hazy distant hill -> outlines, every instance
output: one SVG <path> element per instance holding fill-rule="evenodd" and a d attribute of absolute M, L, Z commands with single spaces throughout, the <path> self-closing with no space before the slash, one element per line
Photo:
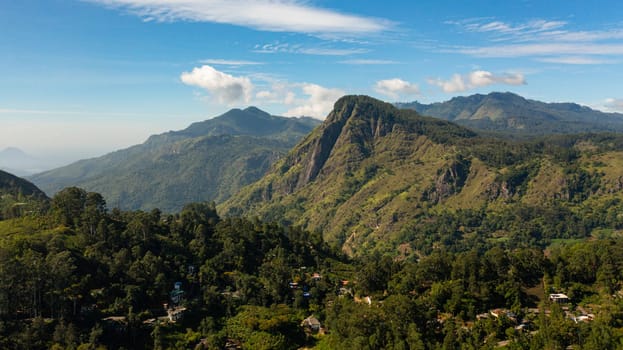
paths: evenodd
<path fill-rule="evenodd" d="M 34 157 L 15 147 L 9 147 L 0 151 L 0 168 L 11 173 L 21 176 L 28 175 L 44 170 L 42 165 L 42 161 Z"/>
<path fill-rule="evenodd" d="M 466 239 L 461 232 L 445 232 L 449 226 L 439 222 L 445 211 L 462 211 L 476 215 L 482 211 L 492 212 L 491 217 L 538 213 L 564 213 L 572 208 L 591 210 L 592 206 L 616 206 L 623 201 L 623 136 L 610 135 L 559 136 L 523 143 L 483 138 L 460 126 L 446 121 L 420 116 L 413 110 L 401 109 L 366 96 L 346 96 L 338 101 L 324 122 L 273 167 L 270 173 L 225 202 L 218 210 L 225 215 L 246 215 L 298 225 L 310 230 L 322 232 L 326 240 L 341 247 L 350 254 L 369 253 L 371 249 L 389 250 L 405 246 L 422 246 L 419 242 L 434 242 L 440 231 L 456 239 Z M 504 233 L 503 218 L 497 224 Z M 555 234 L 574 236 L 573 231 Z M 558 231 L 577 229 L 557 227 Z"/>
<path fill-rule="evenodd" d="M 31 180 L 50 195 L 67 186 L 78 186 L 87 190 L 101 193 L 111 207 L 116 206 L 126 209 L 148 209 L 159 208 L 164 211 L 178 211 L 184 204 L 195 201 L 220 201 L 227 198 L 241 187 L 260 178 L 275 161 L 320 122 L 310 118 L 289 118 L 273 116 L 254 107 L 250 107 L 244 110 L 234 109 L 218 117 L 193 124 L 185 129 L 152 136 L 144 143 L 97 158 L 80 161 L 67 166 L 32 176 Z"/>
<path fill-rule="evenodd" d="M 501 132 L 510 132 L 521 136 L 553 134 L 557 133 L 564 134 L 586 132 L 623 132 L 623 114 L 613 113 L 606 113 L 573 103 L 547 103 L 526 99 L 516 94 L 495 92 L 487 95 L 478 94 L 465 97 L 457 97 L 445 102 L 429 104 L 421 104 L 417 102 L 407 103 L 397 103 L 396 107 L 415 110 L 420 114 L 448 120 L 474 129 Z"/>

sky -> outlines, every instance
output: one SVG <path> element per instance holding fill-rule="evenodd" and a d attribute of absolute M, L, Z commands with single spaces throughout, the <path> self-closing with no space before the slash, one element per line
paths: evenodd
<path fill-rule="evenodd" d="M 0 2 L 0 148 L 17 147 L 32 155 L 62 163 L 100 155 L 144 141 L 150 135 L 184 128 L 191 123 L 219 115 L 230 109 L 254 105 L 275 115 L 325 117 L 339 97 L 346 94 L 365 94 L 391 102 L 416 100 L 425 103 L 444 101 L 456 96 L 507 90 L 532 99 L 550 102 L 575 102 L 602 110 L 623 113 L 623 1 L 535 0 L 410 1 L 256 0 L 22 0 Z"/>

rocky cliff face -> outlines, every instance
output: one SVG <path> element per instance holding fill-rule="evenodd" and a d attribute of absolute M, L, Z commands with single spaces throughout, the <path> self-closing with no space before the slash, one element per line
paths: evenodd
<path fill-rule="evenodd" d="M 453 156 L 452 142 L 475 135 L 469 131 L 447 122 L 420 117 L 415 112 L 399 110 L 388 104 L 366 96 L 346 96 L 336 102 L 334 109 L 327 117 L 324 123 L 308 136 L 285 157 L 273 167 L 273 171 L 257 183 L 245 189 L 232 200 L 221 206 L 221 212 L 233 215 L 248 213 L 259 215 L 269 220 L 300 224 L 311 230 L 317 229 L 328 230 L 327 237 L 343 240 L 354 225 L 365 231 L 390 229 L 389 225 L 409 207 L 403 201 L 411 196 L 394 198 L 395 194 L 405 191 L 419 192 L 422 187 L 431 187 L 431 194 L 437 201 L 460 191 L 469 173 L 470 161 Z M 434 140 L 446 139 L 448 146 Z M 385 216 L 385 211 L 397 214 Z M 379 216 L 378 220 L 367 216 Z M 358 211 L 362 206 L 364 213 Z"/>

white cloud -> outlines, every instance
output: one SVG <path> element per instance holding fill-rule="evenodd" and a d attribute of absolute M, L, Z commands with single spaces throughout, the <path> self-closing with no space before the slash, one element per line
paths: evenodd
<path fill-rule="evenodd" d="M 237 60 L 215 59 L 205 59 L 200 61 L 200 63 L 211 65 L 217 65 L 238 66 L 259 65 L 263 64 L 264 63 L 255 61 Z"/>
<path fill-rule="evenodd" d="M 623 113 L 623 98 L 616 99 L 614 98 L 608 98 L 610 99 L 606 99 L 604 108 L 608 111 L 614 112 Z"/>
<path fill-rule="evenodd" d="M 367 53 L 370 50 L 359 48 L 344 48 L 310 47 L 303 47 L 302 45 L 285 43 L 276 42 L 262 45 L 255 45 L 253 52 L 258 53 L 264 53 L 271 54 L 278 53 L 301 54 L 313 55 L 330 56 L 344 56 Z"/>
<path fill-rule="evenodd" d="M 522 44 L 506 45 L 488 46 L 472 48 L 462 48 L 457 50 L 458 52 L 474 56 L 481 57 L 504 58 L 504 57 L 547 56 L 574 55 L 623 55 L 623 44 L 601 44 L 575 43 L 571 44 L 567 43 L 557 43 Z"/>
<path fill-rule="evenodd" d="M 342 64 L 359 65 L 380 65 L 399 64 L 397 63 L 399 62 L 390 60 L 368 59 L 352 59 L 348 60 L 345 60 L 338 62 Z"/>
<path fill-rule="evenodd" d="M 610 57 L 613 59 L 603 59 L 608 56 L 619 56 L 623 54 L 623 28 L 614 28 L 606 30 L 582 31 L 576 31 L 565 29 L 570 23 L 563 21 L 536 20 L 524 23 L 515 24 L 487 19 L 476 19 L 459 22 L 446 22 L 449 24 L 456 25 L 468 32 L 485 34 L 484 39 L 496 44 L 487 44 L 479 46 L 457 47 L 446 51 L 459 53 L 477 57 L 503 58 L 530 57 L 542 62 L 566 64 L 604 64 L 613 63 L 617 57 Z"/>
<path fill-rule="evenodd" d="M 357 54 L 362 54 L 370 51 L 366 49 L 351 49 L 321 48 L 302 48 L 297 52 L 299 53 L 311 55 L 332 56 L 345 56 Z"/>
<path fill-rule="evenodd" d="M 565 26 L 568 22 L 560 21 L 533 20 L 528 22 L 516 25 L 511 24 L 499 21 L 494 21 L 486 23 L 473 23 L 465 24 L 464 26 L 466 30 L 474 32 L 489 32 L 501 34 L 524 35 L 551 31 Z"/>
<path fill-rule="evenodd" d="M 195 68 L 190 72 L 185 72 L 181 74 L 180 78 L 183 83 L 189 85 L 204 88 L 217 98 L 220 103 L 225 103 L 230 104 L 242 100 L 248 103 L 252 95 L 253 85 L 248 77 L 236 77 L 219 71 L 208 65 L 204 65 L 201 67 Z"/>
<path fill-rule="evenodd" d="M 219 71 L 207 65 L 180 74 L 182 82 L 188 85 L 200 87 L 206 90 L 217 98 L 218 102 L 222 104 L 232 104 L 237 101 L 260 106 L 275 105 L 281 107 L 288 106 L 289 110 L 283 114 L 289 116 L 308 116 L 323 119 L 332 108 L 335 101 L 346 93 L 340 89 L 328 88 L 315 84 L 284 81 L 271 77 L 249 75 L 236 77 Z M 257 86 L 258 91 L 253 94 Z"/>
<path fill-rule="evenodd" d="M 146 21 L 185 21 L 208 22 L 231 24 L 266 31 L 306 33 L 320 35 L 358 35 L 383 32 L 391 27 L 392 23 L 386 20 L 342 13 L 332 10 L 311 6 L 306 0 L 86 0 L 116 8 L 120 8 L 142 17 Z"/>
<path fill-rule="evenodd" d="M 403 80 L 398 78 L 377 81 L 374 87 L 375 91 L 382 94 L 390 97 L 394 99 L 398 99 L 402 95 L 410 96 L 419 94 L 420 91 L 418 85 Z"/>
<path fill-rule="evenodd" d="M 435 85 L 441 87 L 443 91 L 448 93 L 461 92 L 476 88 L 497 84 L 516 85 L 521 85 L 526 84 L 523 74 L 518 73 L 497 75 L 488 71 L 478 70 L 465 75 L 455 74 L 448 80 L 439 79 L 428 79 L 429 84 Z"/>
<path fill-rule="evenodd" d="M 618 62 L 616 60 L 595 58 L 591 57 L 581 56 L 562 56 L 558 57 L 547 57 L 536 59 L 541 62 L 561 64 L 586 65 L 614 64 Z"/>
<path fill-rule="evenodd" d="M 320 119 L 325 118 L 327 114 L 331 111 L 336 100 L 345 95 L 345 92 L 339 89 L 334 89 L 326 88 L 316 84 L 303 83 L 301 84 L 297 84 L 302 90 L 303 94 L 307 95 L 307 98 L 302 100 L 296 99 L 291 99 L 292 103 L 298 104 L 300 105 L 287 111 L 284 115 L 289 116 L 308 116 Z"/>

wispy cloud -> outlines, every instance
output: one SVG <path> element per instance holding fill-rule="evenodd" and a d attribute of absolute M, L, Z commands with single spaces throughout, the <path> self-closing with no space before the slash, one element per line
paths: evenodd
<path fill-rule="evenodd" d="M 211 66 L 207 65 L 195 68 L 190 72 L 185 72 L 181 74 L 180 78 L 183 83 L 187 85 L 196 86 L 205 89 L 217 98 L 220 103 L 224 103 L 231 104 L 240 101 L 249 102 L 253 91 L 254 87 L 249 78 L 244 76 L 236 77 L 226 73 L 217 70 Z"/>
<path fill-rule="evenodd" d="M 533 20 L 526 23 L 516 24 L 517 25 L 499 21 L 494 21 L 482 23 L 465 23 L 464 27 L 467 31 L 476 32 L 483 32 L 494 33 L 500 35 L 507 35 L 518 36 L 533 35 L 539 33 L 547 32 L 555 30 L 565 26 L 568 22 L 560 21 Z"/>
<path fill-rule="evenodd" d="M 428 84 L 439 86 L 443 91 L 448 93 L 461 92 L 477 88 L 496 84 L 515 85 L 522 85 L 526 84 L 524 76 L 518 73 L 495 74 L 487 71 L 477 70 L 464 75 L 454 74 L 451 79 L 446 80 L 438 78 L 428 80 Z"/>
<path fill-rule="evenodd" d="M 538 58 L 537 60 L 542 62 L 551 63 L 567 64 L 580 65 L 591 65 L 614 64 L 619 62 L 616 60 L 582 56 L 562 56 L 560 57 L 552 57 Z"/>
<path fill-rule="evenodd" d="M 261 62 L 253 61 L 241 60 L 237 60 L 217 59 L 205 59 L 198 62 L 210 65 L 216 65 L 237 66 L 261 65 L 265 63 Z"/>
<path fill-rule="evenodd" d="M 395 79 L 390 79 L 377 81 L 374 87 L 375 91 L 379 93 L 387 96 L 394 99 L 397 99 L 401 96 L 411 96 L 418 95 L 420 92 L 418 85 L 398 78 L 393 78 Z"/>
<path fill-rule="evenodd" d="M 180 21 L 211 22 L 237 25 L 265 31 L 304 33 L 318 35 L 359 35 L 383 32 L 394 25 L 388 20 L 343 13 L 329 9 L 314 7 L 304 0 L 85 0 L 115 8 L 119 8 L 141 17 L 146 21 L 159 21 L 163 22 Z"/>
<path fill-rule="evenodd" d="M 260 45 L 255 45 L 253 52 L 258 53 L 265 53 L 270 54 L 279 53 L 302 54 L 328 56 L 346 56 L 358 54 L 363 54 L 369 52 L 369 50 L 361 48 L 343 48 L 321 47 L 305 47 L 298 44 L 293 44 L 276 42 Z"/>
<path fill-rule="evenodd" d="M 579 65 L 594 64 L 604 64 L 616 62 L 616 56 L 623 55 L 623 29 L 617 28 L 607 30 L 581 31 L 568 30 L 569 23 L 564 21 L 535 20 L 516 24 L 488 19 L 481 19 L 447 23 L 458 26 L 464 31 L 472 33 L 481 33 L 487 36 L 483 39 L 488 41 L 485 45 L 461 47 L 454 47 L 447 51 L 460 53 L 477 57 L 503 58 L 530 57 L 542 62 Z"/>
<path fill-rule="evenodd" d="M 584 44 L 568 43 L 537 43 L 533 44 L 525 44 L 503 45 L 456 49 L 457 52 L 479 57 L 518 57 L 533 56 L 538 58 L 540 56 L 582 55 L 595 55 L 599 56 L 612 55 L 623 55 L 623 44 L 594 44 L 588 43 Z"/>
<path fill-rule="evenodd" d="M 337 62 L 343 64 L 356 65 L 386 65 L 397 64 L 400 62 L 390 60 L 368 59 L 352 59 L 348 60 L 345 60 Z"/>

